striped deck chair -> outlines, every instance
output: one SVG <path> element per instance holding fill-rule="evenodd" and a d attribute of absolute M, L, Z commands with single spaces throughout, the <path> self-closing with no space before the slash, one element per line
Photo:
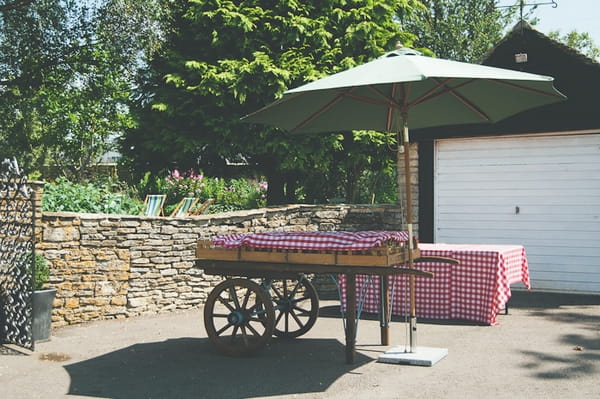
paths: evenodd
<path fill-rule="evenodd" d="M 169 216 L 172 217 L 184 217 L 190 215 L 190 210 L 196 205 L 199 200 L 198 198 L 190 197 L 185 197 L 178 203 L 176 207 L 173 211 Z"/>
<path fill-rule="evenodd" d="M 164 212 L 163 207 L 166 199 L 166 195 L 160 194 L 158 195 L 147 195 L 144 202 L 144 206 L 143 215 L 146 216 L 164 216 Z"/>
<path fill-rule="evenodd" d="M 193 209 L 188 213 L 191 215 L 200 215 L 206 212 L 206 211 L 209 207 L 209 206 L 215 202 L 215 199 L 211 198 L 210 198 L 198 206 L 194 209 Z"/>

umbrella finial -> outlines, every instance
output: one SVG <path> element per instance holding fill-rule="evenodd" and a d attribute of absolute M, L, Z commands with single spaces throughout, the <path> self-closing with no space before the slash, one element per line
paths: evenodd
<path fill-rule="evenodd" d="M 421 55 L 421 53 L 416 50 L 412 49 L 408 47 L 404 47 L 401 42 L 397 42 L 396 47 L 396 49 L 385 54 L 380 57 L 380 58 L 384 58 L 388 57 L 406 55 Z"/>

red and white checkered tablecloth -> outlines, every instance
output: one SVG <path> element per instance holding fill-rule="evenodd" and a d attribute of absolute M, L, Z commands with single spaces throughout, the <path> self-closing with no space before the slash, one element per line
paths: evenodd
<path fill-rule="evenodd" d="M 416 306 L 417 317 L 436 319 L 454 319 L 471 321 L 491 325 L 496 324 L 496 316 L 504 307 L 511 295 L 510 284 L 521 282 L 530 290 L 529 274 L 525 248 L 517 245 L 470 245 L 448 244 L 419 244 L 422 256 L 438 256 L 452 258 L 459 261 L 458 265 L 443 263 L 419 263 L 417 268 L 435 273 L 435 278 L 415 278 Z M 404 275 L 390 276 L 390 294 L 392 298 L 392 315 L 407 315 L 409 311 L 409 294 L 408 277 Z M 379 276 L 374 277 L 367 289 L 365 285 L 370 279 L 366 276 L 357 276 L 357 299 L 364 292 L 365 298 L 362 311 L 378 313 L 380 304 Z M 342 303 L 345 304 L 345 278 L 340 276 Z"/>
<path fill-rule="evenodd" d="M 419 263 L 418 268 L 435 273 L 435 278 L 415 277 L 416 303 L 417 317 L 436 319 L 459 319 L 495 325 L 497 315 L 504 307 L 511 295 L 510 285 L 521 281 L 529 290 L 530 286 L 527 260 L 524 247 L 516 245 L 471 245 L 449 244 L 419 244 L 422 256 L 436 256 L 453 258 L 459 261 L 459 266 L 445 263 Z M 409 238 L 407 232 L 395 231 L 364 231 L 362 232 L 274 232 L 235 234 L 218 236 L 213 240 L 213 244 L 228 248 L 246 246 L 256 248 L 270 248 L 300 250 L 321 250 L 342 251 L 371 249 L 389 242 L 406 242 Z M 380 303 L 379 284 L 379 276 L 370 277 L 357 275 L 357 298 L 364 294 L 363 312 L 378 312 Z M 409 313 L 408 280 L 407 275 L 390 276 L 390 294 L 392 298 L 392 314 L 405 315 Z M 342 303 L 345 307 L 345 277 L 340 275 Z"/>
<path fill-rule="evenodd" d="M 408 242 L 408 233 L 401 231 L 372 231 L 350 232 L 341 231 L 331 232 L 319 232 L 273 232 L 220 235 L 211 240 L 214 244 L 226 248 L 236 248 L 242 246 L 246 246 L 254 248 L 273 248 L 291 250 L 316 250 L 349 251 L 366 250 L 381 246 L 389 242 Z"/>

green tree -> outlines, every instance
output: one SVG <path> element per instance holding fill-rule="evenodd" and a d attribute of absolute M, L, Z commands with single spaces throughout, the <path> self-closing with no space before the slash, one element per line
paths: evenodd
<path fill-rule="evenodd" d="M 156 45 L 154 24 L 141 21 L 156 21 L 157 6 L 156 0 L 44 0 L 20 1 L 0 1 L 0 89 L 3 94 L 0 98 L 0 157 L 16 155 L 20 163 L 29 171 L 41 169 L 44 164 L 58 166 L 62 174 L 81 179 L 87 177 L 100 156 L 109 148 L 110 138 L 132 124 L 128 116 L 127 101 L 142 54 Z"/>
<path fill-rule="evenodd" d="M 328 201 L 342 201 L 347 203 L 394 202 L 396 192 L 395 175 L 396 155 L 394 150 L 395 144 L 389 135 L 373 131 L 344 132 L 337 136 L 328 157 L 320 159 L 321 163 L 312 169 L 315 173 L 307 172 L 301 175 L 300 180 L 302 199 L 306 199 L 310 202 L 322 203 Z M 380 197 L 375 195 L 376 190 L 380 195 L 386 192 L 394 193 L 391 199 L 384 195 Z M 389 187 L 379 186 L 383 180 L 392 183 Z"/>
<path fill-rule="evenodd" d="M 56 75 L 65 70 L 63 60 L 68 57 L 67 44 L 73 41 L 73 37 L 66 27 L 67 10 L 54 1 L 40 1 L 4 1 L 0 7 L 0 87 L 2 91 L 0 111 L 0 156 L 9 156 L 18 155 L 20 163 L 28 169 L 36 158 L 44 157 L 44 151 L 40 150 L 41 136 L 39 118 L 41 106 L 45 100 L 41 88 L 47 80 L 56 80 Z"/>
<path fill-rule="evenodd" d="M 170 3 L 169 21 L 173 29 L 169 31 L 164 46 L 152 61 L 135 109 L 138 126 L 127 133 L 121 149 L 134 169 L 158 171 L 173 168 L 198 167 L 208 174 L 217 174 L 227 160 L 241 160 L 256 167 L 267 177 L 269 184 L 268 200 L 270 204 L 294 201 L 299 183 L 310 184 L 310 180 L 319 181 L 332 161 L 333 152 L 349 142 L 344 135 L 292 136 L 273 128 L 243 124 L 238 119 L 277 99 L 285 90 L 370 60 L 394 48 L 397 41 L 410 42 L 411 35 L 402 33 L 393 16 L 414 8 L 418 2 L 412 0 L 364 1 L 331 0 L 327 1 L 265 1 L 253 0 L 231 1 L 189 1 L 177 0 Z M 372 142 L 353 148 L 358 153 L 364 148 L 372 152 Z"/>
<path fill-rule="evenodd" d="M 497 8 L 497 0 L 422 0 L 424 7 L 410 13 L 402 13 L 398 15 L 404 29 L 416 35 L 415 46 L 430 50 L 437 57 L 461 61 L 471 62 L 479 59 L 502 38 L 506 27 L 514 20 L 516 8 Z"/>
<path fill-rule="evenodd" d="M 574 30 L 563 35 L 560 31 L 556 30 L 549 33 L 549 37 L 577 50 L 588 57 L 593 59 L 600 60 L 600 49 L 588 33 Z"/>

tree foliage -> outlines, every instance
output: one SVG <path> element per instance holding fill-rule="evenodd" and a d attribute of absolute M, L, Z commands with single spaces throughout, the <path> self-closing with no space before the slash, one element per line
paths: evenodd
<path fill-rule="evenodd" d="M 564 34 L 563 35 L 559 30 L 550 32 L 548 36 L 553 39 L 561 42 L 577 50 L 588 57 L 593 59 L 600 60 L 600 49 L 587 32 L 579 32 L 575 30 Z"/>
<path fill-rule="evenodd" d="M 132 124 L 126 105 L 141 53 L 155 46 L 154 33 L 150 30 L 157 24 L 140 24 L 143 20 L 154 21 L 155 0 L 105 0 L 101 1 L 53 0 L 9 0 L 0 2 L 0 138 L 0 157 L 17 156 L 27 170 L 39 170 L 46 164 L 58 166 L 62 174 L 84 179 L 99 158 L 109 147 L 111 137 Z"/>
<path fill-rule="evenodd" d="M 419 9 L 415 13 L 400 14 L 399 17 L 404 29 L 416 35 L 415 46 L 428 49 L 437 57 L 461 61 L 471 62 L 479 59 L 494 45 L 503 37 L 503 33 L 508 24 L 514 20 L 514 9 L 500 9 L 496 7 L 497 0 L 422 0 L 424 7 Z"/>
<path fill-rule="evenodd" d="M 410 42 L 411 35 L 403 34 L 393 17 L 400 12 L 409 12 L 418 2 L 411 0 L 375 1 L 266 1 L 252 0 L 230 1 L 200 0 L 170 2 L 170 29 L 164 46 L 153 60 L 139 95 L 135 110 L 138 126 L 127 133 L 122 149 L 135 169 L 157 171 L 174 168 L 198 167 L 208 174 L 218 174 L 227 160 L 238 160 L 254 166 L 269 180 L 269 203 L 292 202 L 300 185 L 317 185 L 325 193 L 329 187 L 326 182 L 335 175 L 330 167 L 341 164 L 335 153 L 366 150 L 374 164 L 356 162 L 355 165 L 378 167 L 382 159 L 394 159 L 386 148 L 373 140 L 374 134 L 358 137 L 349 133 L 318 136 L 292 136 L 274 128 L 244 124 L 239 119 L 278 98 L 285 90 L 370 60 L 394 48 L 397 41 Z"/>

